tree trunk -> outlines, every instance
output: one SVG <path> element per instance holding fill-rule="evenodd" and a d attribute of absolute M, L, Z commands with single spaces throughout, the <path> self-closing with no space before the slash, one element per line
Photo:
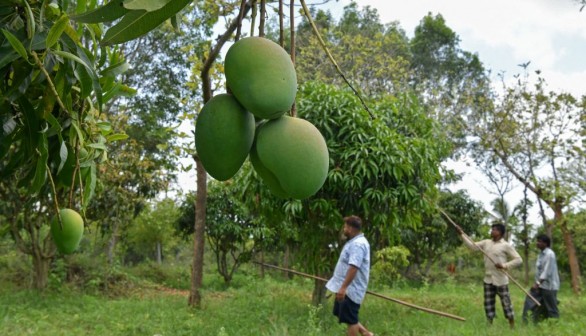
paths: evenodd
<path fill-rule="evenodd" d="M 43 290 L 47 287 L 50 264 L 52 258 L 46 258 L 40 250 L 36 249 L 32 255 L 33 267 L 33 287 L 38 290 Z"/>
<path fill-rule="evenodd" d="M 554 214 L 555 212 L 555 220 L 558 224 L 562 232 L 563 237 L 567 252 L 571 275 L 571 283 L 572 289 L 575 294 L 579 294 L 581 290 L 580 283 L 580 268 L 572 236 L 570 231 L 568 230 L 564 216 L 560 208 L 556 208 Z"/>
<path fill-rule="evenodd" d="M 289 243 L 287 241 L 285 252 L 284 254 L 283 267 L 289 269 L 291 268 L 292 261 L 291 263 L 291 248 Z M 287 278 L 292 279 L 293 279 L 293 274 L 289 272 L 284 272 L 284 274 Z"/>
<path fill-rule="evenodd" d="M 160 264 L 162 263 L 162 249 L 161 242 L 157 242 L 156 247 L 156 261 L 159 265 Z"/>
<path fill-rule="evenodd" d="M 117 244 L 118 238 L 118 233 L 120 224 L 120 220 L 115 220 L 114 225 L 112 231 L 112 235 L 108 244 L 107 254 L 107 258 L 109 265 L 113 265 L 115 253 L 115 249 Z"/>
<path fill-rule="evenodd" d="M 195 205 L 194 253 L 192 266 L 191 287 L 188 302 L 189 306 L 196 307 L 201 307 L 201 289 L 203 277 L 203 266 L 204 254 L 206 205 L 207 191 L 207 174 L 198 156 L 194 156 L 196 164 L 197 176 L 197 191 Z"/>
<path fill-rule="evenodd" d="M 314 287 L 312 295 L 312 304 L 315 306 L 325 303 L 327 290 L 325 287 L 325 282 L 320 280 L 315 279 L 317 280 L 314 280 Z"/>

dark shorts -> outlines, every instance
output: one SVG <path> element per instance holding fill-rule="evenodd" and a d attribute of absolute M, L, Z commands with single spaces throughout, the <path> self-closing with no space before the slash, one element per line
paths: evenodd
<path fill-rule="evenodd" d="M 348 296 L 345 296 L 344 300 L 340 301 L 335 300 L 333 310 L 333 314 L 338 317 L 340 323 L 345 323 L 351 325 L 357 324 L 359 322 L 358 315 L 360 307 L 360 304 L 358 304 L 349 299 Z"/>

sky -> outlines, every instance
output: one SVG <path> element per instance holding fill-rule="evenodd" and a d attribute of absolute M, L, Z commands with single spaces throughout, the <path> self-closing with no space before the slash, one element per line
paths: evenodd
<path fill-rule="evenodd" d="M 359 7 L 369 6 L 377 9 L 382 23 L 398 22 L 411 38 L 415 28 L 426 14 L 441 14 L 450 28 L 460 37 L 460 47 L 464 50 L 478 54 L 486 69 L 490 69 L 494 80 L 497 81 L 497 74 L 504 74 L 506 80 L 511 80 L 512 76 L 521 72 L 522 68 L 518 64 L 530 62 L 529 71 L 540 70 L 550 89 L 560 92 L 568 92 L 576 96 L 586 95 L 586 9 L 580 13 L 580 5 L 577 0 L 503 0 L 481 1 L 459 0 L 356 0 Z M 463 180 L 450 188 L 453 190 L 466 189 L 472 198 L 482 203 L 489 211 L 490 201 L 497 196 L 490 193 L 490 185 L 482 175 L 467 162 L 461 161 L 448 164 L 450 168 L 463 175 Z M 349 4 L 350 0 L 331 0 L 328 4 L 318 7 L 330 11 L 334 17 L 339 18 L 345 6 Z M 195 190 L 195 172 L 189 172 L 180 176 L 180 184 L 184 190 Z M 505 197 L 512 207 L 522 199 L 522 187 L 518 186 Z M 536 207 L 529 216 L 529 220 L 536 224 L 540 222 Z M 307 0 L 308 4 L 316 1 Z"/>

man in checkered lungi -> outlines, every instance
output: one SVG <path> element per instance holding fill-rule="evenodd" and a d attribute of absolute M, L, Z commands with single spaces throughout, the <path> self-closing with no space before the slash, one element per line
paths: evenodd
<path fill-rule="evenodd" d="M 509 320 L 510 327 L 514 328 L 514 313 L 508 286 L 508 276 L 500 270 L 505 270 L 522 265 L 522 259 L 516 250 L 503 238 L 506 230 L 504 225 L 500 224 L 493 224 L 491 231 L 491 239 L 487 239 L 476 242 L 471 241 L 463 232 L 459 227 L 457 229 L 465 245 L 474 250 L 482 249 L 486 254 L 484 258 L 485 266 L 484 289 L 484 304 L 487 320 L 491 325 L 496 313 L 495 305 L 497 294 L 500 298 L 505 317 Z"/>

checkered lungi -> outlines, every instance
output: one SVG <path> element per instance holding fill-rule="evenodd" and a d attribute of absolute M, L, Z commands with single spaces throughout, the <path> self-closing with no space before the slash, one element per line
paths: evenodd
<path fill-rule="evenodd" d="M 487 319 L 492 320 L 496 316 L 495 310 L 496 296 L 497 294 L 500 298 L 505 317 L 508 319 L 514 318 L 514 314 L 513 307 L 510 296 L 508 285 L 498 286 L 491 284 L 484 283 L 484 303 L 485 311 Z"/>

